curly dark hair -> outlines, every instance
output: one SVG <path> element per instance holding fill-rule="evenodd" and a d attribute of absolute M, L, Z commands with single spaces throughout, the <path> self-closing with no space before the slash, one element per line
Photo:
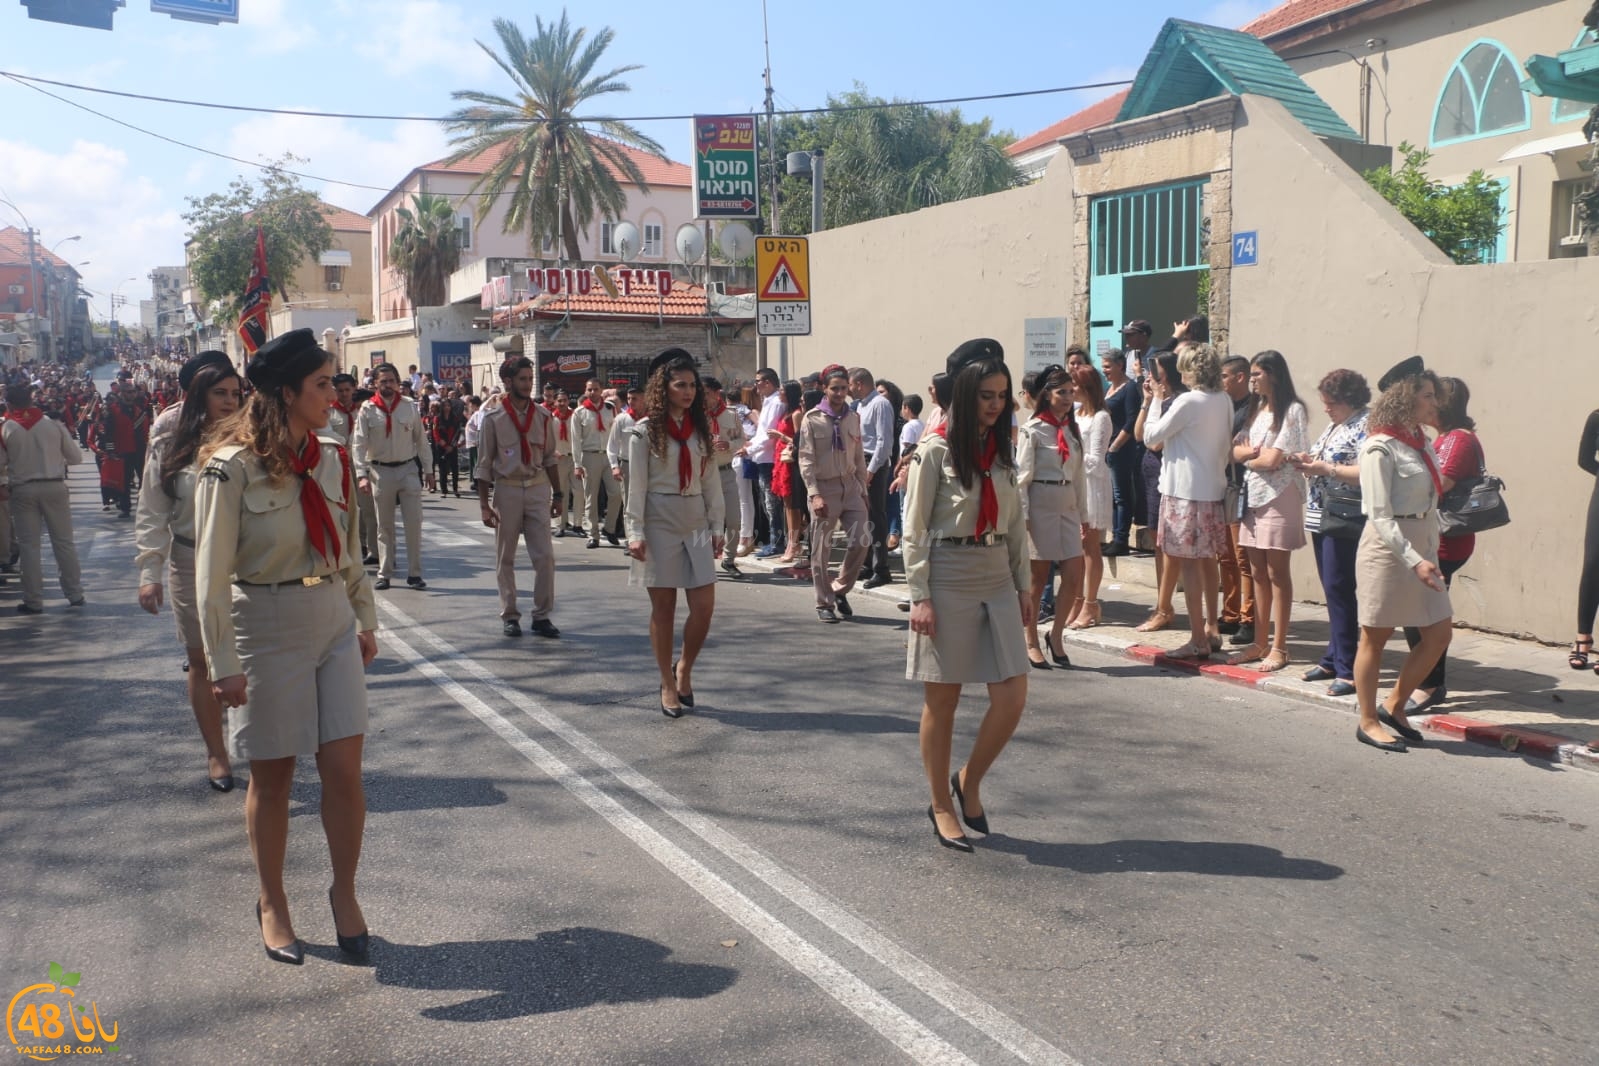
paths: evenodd
<path fill-rule="evenodd" d="M 670 406 L 667 396 L 669 382 L 674 374 L 687 371 L 693 374 L 696 389 L 694 398 L 687 414 L 694 424 L 699 437 L 702 454 L 709 459 L 711 455 L 712 431 L 705 404 L 705 392 L 697 368 L 691 359 L 676 358 L 659 367 L 650 377 L 645 388 L 645 407 L 651 454 L 664 459 L 667 453 L 667 437 L 666 420 L 669 416 Z"/>
<path fill-rule="evenodd" d="M 1333 403 L 1343 405 L 1358 410 L 1367 406 L 1371 400 L 1371 390 L 1366 378 L 1358 372 L 1347 369 L 1335 369 L 1323 377 L 1318 385 L 1318 391 Z"/>

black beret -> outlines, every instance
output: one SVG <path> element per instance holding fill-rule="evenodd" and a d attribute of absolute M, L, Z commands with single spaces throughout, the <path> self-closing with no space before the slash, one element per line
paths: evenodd
<path fill-rule="evenodd" d="M 686 350 L 679 347 L 666 348 L 653 357 L 649 364 L 648 372 L 651 377 L 662 367 L 682 361 L 685 365 L 674 369 L 694 369 L 694 357 Z"/>
<path fill-rule="evenodd" d="M 1414 355 L 1397 364 L 1389 370 L 1379 379 L 1378 388 L 1379 392 L 1385 391 L 1402 380 L 1425 372 L 1425 364 L 1423 358 L 1419 355 Z"/>
<path fill-rule="evenodd" d="M 947 358 L 946 371 L 952 378 L 967 366 L 985 360 L 1004 361 L 1003 347 L 997 341 L 987 338 L 979 338 L 964 342 Z"/>
<path fill-rule="evenodd" d="M 246 375 L 253 386 L 264 391 L 303 380 L 309 373 L 324 364 L 329 356 L 318 344 L 312 329 L 300 328 L 275 337 L 259 348 L 247 366 Z"/>
<path fill-rule="evenodd" d="M 208 350 L 200 352 L 185 362 L 179 371 L 178 378 L 180 389 L 186 393 L 198 372 L 208 366 L 232 369 L 232 362 L 225 352 L 215 350 Z"/>

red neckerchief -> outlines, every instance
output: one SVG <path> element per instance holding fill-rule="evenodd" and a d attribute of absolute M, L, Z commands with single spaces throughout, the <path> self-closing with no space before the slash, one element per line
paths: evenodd
<path fill-rule="evenodd" d="M 369 402 L 383 412 L 386 422 L 385 436 L 392 436 L 393 414 L 403 400 L 403 394 L 397 394 L 392 408 L 385 405 L 380 394 L 374 394 Z"/>
<path fill-rule="evenodd" d="M 1373 434 L 1385 434 L 1406 445 L 1421 454 L 1428 469 L 1437 495 L 1441 497 L 1443 493 L 1440 475 L 1433 452 L 1424 435 L 1419 429 L 1414 430 L 1398 427 L 1374 427 L 1369 431 Z"/>
<path fill-rule="evenodd" d="M 353 410 L 345 407 L 338 401 L 334 400 L 331 405 L 332 408 L 342 413 L 348 418 L 353 414 Z"/>
<path fill-rule="evenodd" d="M 570 407 L 558 407 L 551 410 L 552 415 L 559 420 L 559 435 L 561 441 L 569 441 L 569 421 L 574 413 Z"/>
<path fill-rule="evenodd" d="M 1068 415 L 1065 421 L 1054 415 L 1052 409 L 1046 408 L 1036 413 L 1036 417 L 1043 422 L 1057 428 L 1057 444 L 1062 464 L 1067 463 L 1071 455 L 1067 427 L 1072 417 Z"/>
<path fill-rule="evenodd" d="M 31 407 L 18 411 L 12 411 L 7 414 L 6 419 L 17 423 L 27 430 L 31 430 L 44 416 L 44 412 L 39 407 Z"/>
<path fill-rule="evenodd" d="M 503 405 L 513 425 L 517 429 L 520 446 L 521 459 L 524 466 L 531 466 L 532 460 L 531 446 L 527 435 L 533 423 L 535 415 L 534 410 L 536 405 L 529 401 L 525 422 L 519 421 L 514 404 L 508 397 Z"/>
<path fill-rule="evenodd" d="M 603 405 L 596 406 L 591 400 L 585 398 L 582 402 L 583 407 L 595 413 L 596 417 L 596 427 L 599 432 L 603 433 L 606 429 L 603 419 Z"/>
<path fill-rule="evenodd" d="M 634 408 L 630 405 L 626 408 L 628 415 L 636 422 L 642 420 L 644 417 L 644 412 Z"/>
<path fill-rule="evenodd" d="M 292 458 L 291 469 L 302 478 L 300 497 L 307 533 L 312 547 L 331 565 L 337 565 L 341 549 L 337 528 L 320 485 L 312 475 L 321 458 L 321 443 L 314 434 L 308 434 L 301 452 Z"/>
<path fill-rule="evenodd" d="M 681 423 L 675 422 L 670 415 L 663 415 L 665 426 L 670 437 L 680 444 L 678 463 L 680 491 L 685 491 L 693 477 L 693 462 L 688 444 L 695 432 L 694 422 L 685 414 Z"/>
<path fill-rule="evenodd" d="M 719 418 L 721 414 L 725 412 L 727 408 L 725 397 L 714 410 L 707 408 L 707 417 L 713 422 Z"/>
<path fill-rule="evenodd" d="M 992 482 L 991 468 L 997 456 L 999 443 L 996 432 L 992 429 L 986 435 L 986 443 L 977 458 L 977 467 L 982 476 L 982 484 L 978 518 L 974 535 L 979 536 L 997 528 L 998 514 L 997 494 Z M 940 425 L 933 432 L 947 440 L 947 425 Z"/>

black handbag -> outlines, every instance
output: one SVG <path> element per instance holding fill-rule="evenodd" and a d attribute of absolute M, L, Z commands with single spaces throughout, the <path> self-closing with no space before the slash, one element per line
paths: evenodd
<path fill-rule="evenodd" d="M 1340 539 L 1358 540 L 1363 533 L 1366 521 L 1362 508 L 1362 497 L 1359 485 L 1337 481 L 1331 486 L 1323 490 L 1320 529 L 1320 534 Z"/>
<path fill-rule="evenodd" d="M 1438 510 L 1440 532 L 1442 536 L 1456 536 L 1483 532 L 1508 525 L 1511 520 L 1503 496 L 1504 484 L 1502 480 L 1485 472 L 1478 477 L 1457 482 L 1454 488 L 1440 499 Z"/>

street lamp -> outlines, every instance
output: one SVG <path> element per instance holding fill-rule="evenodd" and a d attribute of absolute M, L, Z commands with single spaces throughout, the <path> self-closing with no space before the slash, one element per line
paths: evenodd
<path fill-rule="evenodd" d="M 116 283 L 111 300 L 111 317 L 113 343 L 119 336 L 119 331 L 117 313 L 122 301 L 120 290 L 126 283 L 139 280 L 136 276 L 131 276 Z"/>
<path fill-rule="evenodd" d="M 56 242 L 51 248 L 50 251 L 52 256 L 61 245 L 69 242 L 81 240 L 81 235 L 73 235 Z"/>

